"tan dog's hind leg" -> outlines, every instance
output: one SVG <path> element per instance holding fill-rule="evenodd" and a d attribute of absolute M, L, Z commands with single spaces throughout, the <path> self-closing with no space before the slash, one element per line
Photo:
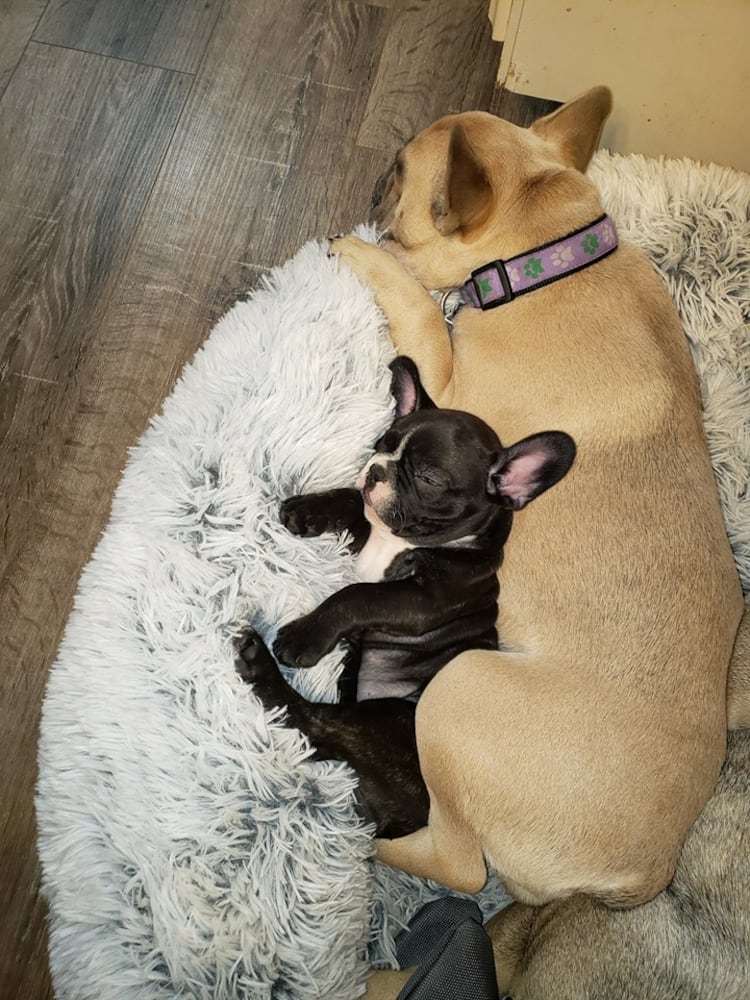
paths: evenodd
<path fill-rule="evenodd" d="M 667 740 L 644 758 L 639 739 L 632 735 L 632 706 L 610 703 L 604 716 L 594 672 L 583 674 L 572 665 L 538 656 L 470 649 L 446 665 L 427 686 L 417 705 L 416 728 L 420 766 L 430 795 L 429 825 L 411 836 L 378 843 L 378 858 L 394 866 L 438 881 L 455 890 L 474 892 L 485 882 L 485 866 L 493 868 L 508 891 L 522 902 L 535 905 L 583 892 L 614 906 L 631 907 L 651 898 L 670 881 L 679 849 L 674 812 L 668 809 L 676 802 L 679 821 L 680 796 L 654 802 L 650 790 L 661 775 L 662 748 L 669 749 Z M 637 768 L 641 783 L 629 780 Z M 490 743 L 488 733 L 499 738 Z"/>
<path fill-rule="evenodd" d="M 330 252 L 346 263 L 373 292 L 376 302 L 388 320 L 390 336 L 399 354 L 410 356 L 418 365 L 422 381 L 428 393 L 438 404 L 445 405 L 445 401 L 441 399 L 452 378 L 453 357 L 451 343 L 441 310 L 429 294 L 404 268 L 392 255 L 380 247 L 350 236 L 330 240 Z"/>
<path fill-rule="evenodd" d="M 376 840 L 377 860 L 402 868 L 416 875 L 436 880 L 457 891 L 469 893 L 479 892 L 487 881 L 487 870 L 480 844 L 469 828 L 457 819 L 444 814 L 435 800 L 431 798 L 429 825 L 407 836 L 393 840 Z"/>
<path fill-rule="evenodd" d="M 727 699 L 728 719 L 728 729 L 750 728 L 750 606 L 746 605 L 736 638 L 733 652 L 729 667 Z"/>

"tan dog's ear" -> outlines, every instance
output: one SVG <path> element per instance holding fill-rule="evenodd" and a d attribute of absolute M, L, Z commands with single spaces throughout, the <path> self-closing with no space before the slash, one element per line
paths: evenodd
<path fill-rule="evenodd" d="M 535 134 L 557 147 L 564 162 L 582 172 L 586 170 L 590 160 L 598 145 L 605 122 L 611 111 L 612 105 L 612 93 L 606 86 L 597 86 L 563 105 L 555 111 L 533 123 L 530 128 Z"/>
<path fill-rule="evenodd" d="M 448 159 L 444 185 L 434 198 L 432 206 L 433 219 L 437 229 L 444 237 L 457 230 L 467 231 L 485 221 L 491 206 L 492 192 L 488 178 L 460 123 L 456 123 L 451 130 Z"/>

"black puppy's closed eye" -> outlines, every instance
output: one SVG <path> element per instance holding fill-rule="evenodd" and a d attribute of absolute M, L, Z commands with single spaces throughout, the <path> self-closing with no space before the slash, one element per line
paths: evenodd
<path fill-rule="evenodd" d="M 425 470 L 420 470 L 415 473 L 415 478 L 423 484 L 433 488 L 444 488 L 448 485 L 444 476 L 433 470 L 427 469 Z"/>

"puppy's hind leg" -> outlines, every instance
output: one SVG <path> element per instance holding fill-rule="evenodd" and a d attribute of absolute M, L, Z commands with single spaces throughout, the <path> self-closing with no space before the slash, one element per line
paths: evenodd
<path fill-rule="evenodd" d="M 245 682 L 252 685 L 255 693 L 267 711 L 277 708 L 287 708 L 289 721 L 295 728 L 307 733 L 305 709 L 312 707 L 285 679 L 271 653 L 257 632 L 251 628 L 246 628 L 236 640 L 238 657 L 234 664 L 237 672 Z"/>
<path fill-rule="evenodd" d="M 236 641 L 238 656 L 234 667 L 244 681 L 252 685 L 254 692 L 268 712 L 276 708 L 287 709 L 288 724 L 307 736 L 320 759 L 347 760 L 356 771 L 359 755 L 368 751 L 369 744 L 386 720 L 392 728 L 392 743 L 399 748 L 404 739 L 403 732 L 407 732 L 412 756 L 416 759 L 416 746 L 414 742 L 413 704 L 394 700 L 356 703 L 356 686 L 359 661 L 359 649 L 354 643 L 348 652 L 343 675 L 342 701 L 336 703 L 310 702 L 287 682 L 268 648 L 255 630 L 247 627 Z"/>
<path fill-rule="evenodd" d="M 414 704 L 403 699 L 375 699 L 358 703 L 352 700 L 335 703 L 309 702 L 286 682 L 270 652 L 255 631 L 247 628 L 238 639 L 236 669 L 242 678 L 251 685 L 266 709 L 283 708 L 287 710 L 289 724 L 308 737 L 317 759 L 346 761 L 360 777 L 358 796 L 361 812 L 368 821 L 374 822 L 379 833 L 398 836 L 420 828 L 426 822 L 428 798 L 419 770 L 414 729 Z"/>
<path fill-rule="evenodd" d="M 238 656 L 234 666 L 244 681 L 250 684 L 267 712 L 277 708 L 286 709 L 288 724 L 306 735 L 320 759 L 341 759 L 349 761 L 356 770 L 356 757 L 352 757 L 352 746 L 356 749 L 368 740 L 367 730 L 360 717 L 364 711 L 356 702 L 356 671 L 358 664 L 355 648 L 349 661 L 353 666 L 353 681 L 349 678 L 345 667 L 344 701 L 339 703 L 310 702 L 287 682 L 273 656 L 257 632 L 247 627 L 236 641 Z M 413 733 L 413 707 L 410 726 Z"/>

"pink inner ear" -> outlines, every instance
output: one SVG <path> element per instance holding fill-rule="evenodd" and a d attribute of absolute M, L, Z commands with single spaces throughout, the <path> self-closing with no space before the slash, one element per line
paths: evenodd
<path fill-rule="evenodd" d="M 417 404 L 417 392 L 416 387 L 411 378 L 403 378 L 401 385 L 397 402 L 397 417 L 407 416 L 415 411 Z"/>
<path fill-rule="evenodd" d="M 501 494 L 513 500 L 525 501 L 537 481 L 541 457 L 537 454 L 520 454 L 514 457 L 508 464 L 500 477 L 501 489 Z"/>

